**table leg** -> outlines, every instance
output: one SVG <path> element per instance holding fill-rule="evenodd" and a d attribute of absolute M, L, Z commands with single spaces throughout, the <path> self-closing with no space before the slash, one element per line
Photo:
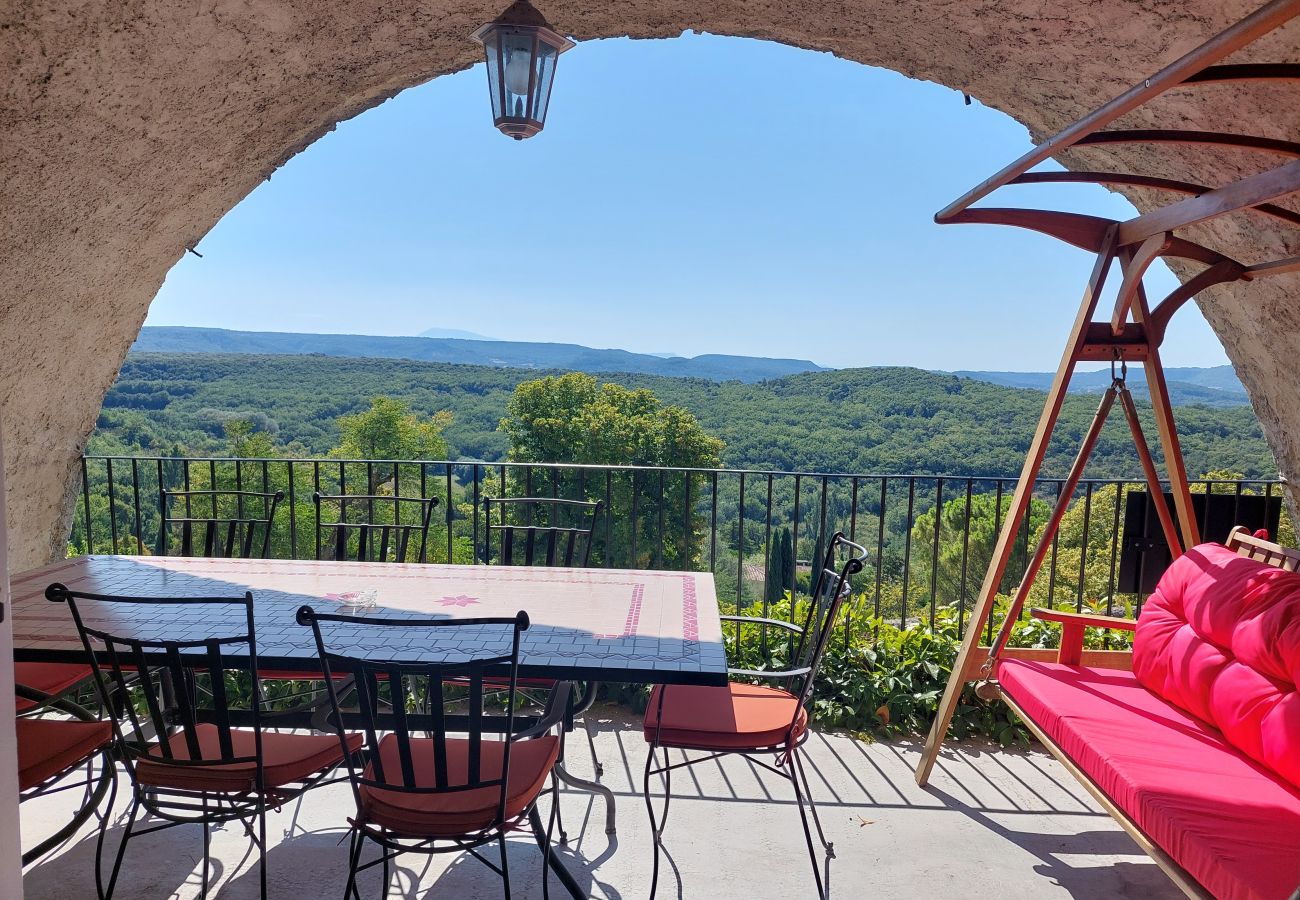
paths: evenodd
<path fill-rule="evenodd" d="M 551 868 L 564 887 L 575 900 L 586 900 L 589 896 L 569 870 L 553 847 L 549 855 Z M 536 839 L 540 847 L 544 849 L 547 838 L 546 828 L 535 804 L 529 813 L 529 820 Z"/>
<path fill-rule="evenodd" d="M 605 834 L 610 835 L 616 834 L 616 822 L 615 795 L 611 789 L 597 782 L 580 778 L 568 772 L 561 761 L 555 765 L 555 773 L 561 781 L 568 785 L 597 794 L 604 798 L 606 809 L 606 821 Z"/>

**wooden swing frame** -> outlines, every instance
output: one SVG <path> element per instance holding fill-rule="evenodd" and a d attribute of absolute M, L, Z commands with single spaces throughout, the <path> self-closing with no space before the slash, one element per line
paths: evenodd
<path fill-rule="evenodd" d="M 1171 316 L 1194 296 L 1214 285 L 1300 272 L 1300 256 L 1246 264 L 1175 234 L 1178 229 L 1234 213 L 1247 211 L 1299 226 L 1300 214 L 1271 202 L 1300 192 L 1300 144 L 1248 135 L 1166 130 L 1101 130 L 1112 122 L 1169 91 L 1222 82 L 1281 81 L 1300 84 L 1300 65 L 1281 63 L 1220 64 L 1225 58 L 1300 16 L 1300 0 L 1274 0 L 1048 139 L 935 215 L 938 224 L 973 223 L 1012 225 L 1044 233 L 1095 254 L 1095 262 L 1024 463 L 950 677 L 916 771 L 917 784 L 926 785 L 966 683 L 994 679 L 999 658 L 1056 660 L 1059 652 L 1005 647 L 1115 400 L 1121 403 L 1166 540 L 1175 557 L 1201 540 L 1159 350 Z M 1124 369 L 1129 362 L 1142 364 L 1167 474 L 1161 480 L 1123 377 L 1116 377 L 1104 396 L 992 646 L 978 643 L 994 612 L 994 604 L 1077 364 L 1101 361 Z M 1076 145 L 1167 143 L 1216 146 L 1286 156 L 1288 162 L 1216 188 L 1131 173 L 1075 172 L 1029 172 L 1031 168 Z M 1052 182 L 1092 183 L 1156 188 L 1189 196 L 1124 221 L 1053 210 L 972 207 L 1003 185 Z M 1154 306 L 1149 303 L 1142 279 L 1155 260 L 1170 257 L 1201 263 L 1205 267 Z M 1101 668 L 1131 669 L 1130 651 L 1080 650 L 1074 663 Z M 1102 291 L 1113 268 L 1121 280 L 1109 319 L 1096 320 Z M 1171 514 L 1163 496 L 1168 483 L 1175 508 Z"/>

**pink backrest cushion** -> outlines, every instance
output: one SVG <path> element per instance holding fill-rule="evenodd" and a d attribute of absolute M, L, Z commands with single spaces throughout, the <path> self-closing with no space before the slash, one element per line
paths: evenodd
<path fill-rule="evenodd" d="M 1142 609 L 1134 639 L 1134 675 L 1147 689 L 1220 730 L 1229 744 L 1300 788 L 1300 587 L 1300 576 L 1238 555 L 1219 544 L 1203 544 L 1187 552 L 1169 568 Z"/>

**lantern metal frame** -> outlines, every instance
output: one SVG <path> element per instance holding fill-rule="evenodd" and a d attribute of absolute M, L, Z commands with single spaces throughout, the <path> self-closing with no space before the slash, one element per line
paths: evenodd
<path fill-rule="evenodd" d="M 576 44 L 556 31 L 528 0 L 516 0 L 497 18 L 475 30 L 470 37 L 484 47 L 490 93 L 493 103 L 495 128 L 517 141 L 531 137 L 543 130 L 559 56 Z M 508 103 L 506 43 L 511 36 L 528 38 L 529 72 L 525 106 L 520 114 L 512 114 Z M 538 62 L 544 47 L 554 51 L 555 60 L 540 80 Z"/>

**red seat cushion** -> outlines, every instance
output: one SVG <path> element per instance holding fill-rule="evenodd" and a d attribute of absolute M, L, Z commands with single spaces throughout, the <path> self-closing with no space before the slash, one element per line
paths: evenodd
<path fill-rule="evenodd" d="M 1133 670 L 1140 682 L 1153 692 L 1219 730 L 1231 745 L 1300 788 L 1300 597 L 1300 575 L 1240 556 L 1218 544 L 1203 544 L 1188 551 L 1168 569 L 1143 608 L 1135 633 Z"/>
<path fill-rule="evenodd" d="M 343 755 L 337 735 L 278 733 L 265 731 L 261 732 L 266 787 L 277 787 L 293 783 L 342 763 Z M 255 789 L 256 767 L 253 762 L 194 766 L 180 766 L 142 759 L 136 762 L 137 779 L 143 784 L 187 790 L 239 793 Z M 221 757 L 218 727 L 207 722 L 197 725 L 200 758 L 217 759 Z M 235 756 L 255 756 L 255 732 L 249 729 L 231 729 L 232 747 Z M 191 759 L 184 733 L 178 732 L 169 739 L 171 751 L 177 759 Z M 362 744 L 362 735 L 350 734 L 347 739 L 349 750 L 354 753 Z M 151 753 L 157 755 L 156 744 Z"/>
<path fill-rule="evenodd" d="M 1215 896 L 1232 900 L 1285 900 L 1300 884 L 1300 791 L 1224 742 L 1221 733 L 1147 690 L 1130 672 L 1004 659 L 997 668 L 1001 689 L 1155 842 Z"/>
<path fill-rule="evenodd" d="M 495 823 L 502 790 L 499 785 L 438 793 L 408 793 L 367 786 L 361 787 L 361 814 L 366 821 L 408 837 L 454 837 L 474 834 Z M 507 822 L 522 814 L 539 796 L 558 757 L 561 742 L 552 734 L 535 739 L 516 741 L 511 747 L 505 814 Z M 411 750 L 416 787 L 435 786 L 435 742 L 431 739 L 411 739 Z M 465 786 L 469 781 L 469 740 L 452 738 L 447 740 L 448 785 Z M 381 740 L 379 750 L 385 784 L 403 784 L 398 739 L 390 733 Z M 503 766 L 505 741 L 485 740 L 481 743 L 480 780 L 500 779 Z M 365 770 L 366 779 L 378 779 L 372 762 Z"/>
<path fill-rule="evenodd" d="M 76 663 L 44 663 L 22 662 L 14 664 L 14 675 L 16 683 L 42 692 L 51 696 L 57 696 L 92 676 L 92 671 L 88 665 Z M 38 704 L 24 697 L 16 697 L 16 708 L 19 713 L 35 708 Z"/>
<path fill-rule="evenodd" d="M 319 682 L 324 681 L 324 673 L 320 670 L 259 670 L 258 675 L 259 679 L 275 681 L 308 681 Z M 338 671 L 331 674 L 332 680 L 342 680 L 353 676 L 350 672 Z"/>
<path fill-rule="evenodd" d="M 33 718 L 21 718 L 16 721 L 18 767 L 20 790 L 27 790 L 79 764 L 109 744 L 113 737 L 111 724 L 107 722 L 88 722 Z"/>
<path fill-rule="evenodd" d="M 781 746 L 797 740 L 806 728 L 807 714 L 793 694 L 770 686 L 732 683 L 724 687 L 691 686 L 675 685 L 654 687 L 646 711 L 643 729 L 646 740 L 665 746 L 704 750 L 750 750 Z M 660 729 L 660 696 L 663 692 L 662 725 Z"/>

